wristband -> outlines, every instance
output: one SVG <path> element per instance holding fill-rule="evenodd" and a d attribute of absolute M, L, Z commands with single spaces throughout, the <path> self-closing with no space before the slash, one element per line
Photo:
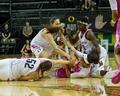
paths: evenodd
<path fill-rule="evenodd" d="M 116 22 L 116 21 L 112 19 L 111 22 L 111 23 L 115 24 Z"/>

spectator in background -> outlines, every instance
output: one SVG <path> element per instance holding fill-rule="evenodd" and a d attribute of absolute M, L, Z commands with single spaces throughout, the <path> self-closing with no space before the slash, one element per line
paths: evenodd
<path fill-rule="evenodd" d="M 80 3 L 80 7 L 81 5 L 80 10 L 83 11 L 93 11 L 97 9 L 96 2 L 95 0 L 87 0 L 83 1 L 81 0 Z"/>
<path fill-rule="evenodd" d="M 2 32 L 2 40 L 5 42 L 9 41 L 8 40 L 11 36 L 11 32 L 10 32 L 8 24 L 5 24 L 3 29 Z"/>
<path fill-rule="evenodd" d="M 96 2 L 93 0 L 91 2 L 90 11 L 95 11 L 97 9 Z"/>
<path fill-rule="evenodd" d="M 11 32 L 10 32 L 8 24 L 6 23 L 2 29 L 1 27 L 1 42 L 2 52 L 8 52 L 10 39 L 11 35 Z"/>
<path fill-rule="evenodd" d="M 27 20 L 25 27 L 24 25 L 22 34 L 23 34 L 25 38 L 25 42 L 27 39 L 30 40 L 30 37 L 33 32 L 32 25 L 31 27 L 28 21 Z"/>
<path fill-rule="evenodd" d="M 2 38 L 2 30 L 1 32 L 2 28 L 0 28 L 0 41 Z"/>
<path fill-rule="evenodd" d="M 91 0 L 85 0 L 85 9 L 88 10 L 90 8 L 91 4 Z"/>
<path fill-rule="evenodd" d="M 29 40 L 26 40 L 26 42 L 23 47 L 21 51 L 23 59 L 24 58 L 28 58 L 32 57 L 32 52 L 30 47 L 30 43 Z"/>
<path fill-rule="evenodd" d="M 82 4 L 80 10 L 80 11 L 84 11 L 85 10 L 85 6 L 86 5 Z"/>
<path fill-rule="evenodd" d="M 1 42 L 2 52 L 8 53 L 13 51 L 14 52 L 16 44 L 16 39 L 14 38 L 12 38 L 12 34 L 10 29 L 9 28 L 8 24 L 7 23 L 5 24 L 3 29 L 1 29 Z M 8 50 L 12 48 L 14 50 Z"/>

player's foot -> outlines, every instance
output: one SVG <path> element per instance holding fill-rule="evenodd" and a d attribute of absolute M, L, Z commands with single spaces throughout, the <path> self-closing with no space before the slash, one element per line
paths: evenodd
<path fill-rule="evenodd" d="M 112 78 L 112 83 L 117 84 L 120 82 L 120 70 L 117 70 L 119 71 L 115 72 Z"/>

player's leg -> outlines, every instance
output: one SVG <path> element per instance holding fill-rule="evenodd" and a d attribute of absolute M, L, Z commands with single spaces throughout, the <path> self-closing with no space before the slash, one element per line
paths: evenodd
<path fill-rule="evenodd" d="M 117 65 L 117 66 L 120 70 L 120 48 L 115 48 L 114 51 L 115 61 Z"/>
<path fill-rule="evenodd" d="M 101 46 L 100 47 L 100 59 L 98 64 L 94 64 L 92 67 L 92 69 L 91 76 L 95 77 L 99 77 L 103 76 L 110 70 L 109 63 L 108 55 L 106 50 Z"/>
<path fill-rule="evenodd" d="M 88 77 L 90 72 L 90 68 L 85 68 L 81 67 L 80 71 L 78 72 L 71 73 L 70 78 L 75 78 L 84 77 Z"/>
<path fill-rule="evenodd" d="M 116 25 L 116 41 L 114 50 L 115 58 L 117 66 L 119 66 L 120 64 L 120 21 L 119 19 Z"/>
<path fill-rule="evenodd" d="M 114 73 L 112 77 L 112 83 L 116 84 L 120 82 L 120 70 L 118 70 L 115 72 Z"/>

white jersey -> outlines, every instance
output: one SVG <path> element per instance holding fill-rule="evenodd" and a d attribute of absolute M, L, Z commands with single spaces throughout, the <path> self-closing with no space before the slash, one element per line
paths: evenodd
<path fill-rule="evenodd" d="M 81 49 L 83 53 L 89 54 L 90 51 L 91 53 L 92 49 L 96 48 L 95 47 L 91 41 L 87 39 L 86 38 L 87 31 L 88 33 L 90 30 L 89 28 L 83 35 L 83 37 L 81 32 L 80 31 L 79 36 L 79 41 L 82 47 L 82 49 Z"/>
<path fill-rule="evenodd" d="M 37 70 L 41 62 L 40 59 L 36 58 L 24 58 L 20 59 L 14 58 L 12 59 L 4 59 L 0 60 L 0 80 L 14 80 L 21 77 L 21 76 L 25 76 L 29 74 L 31 72 L 33 72 Z"/>
<path fill-rule="evenodd" d="M 50 45 L 48 41 L 47 43 L 47 40 L 43 37 L 44 31 L 45 30 L 47 29 L 43 28 L 44 29 L 40 30 L 38 34 L 32 39 L 31 44 L 32 45 L 39 46 L 43 48 L 43 50 L 50 52 L 54 50 L 53 49 L 51 45 Z"/>
<path fill-rule="evenodd" d="M 82 37 L 81 34 L 82 36 L 81 31 L 79 34 L 79 41 L 82 47 L 82 52 L 88 54 L 94 49 L 95 49 L 95 47 L 90 40 L 89 41 L 86 37 L 87 32 L 90 32 L 91 30 L 92 29 L 87 29 L 87 30 L 83 35 Z M 99 62 L 100 62 L 104 65 L 100 67 L 102 68 L 99 69 L 104 69 L 102 67 L 107 66 L 109 65 L 108 55 L 106 50 L 105 49 L 105 48 L 100 45 L 99 44 L 100 52 L 100 58 Z"/>

